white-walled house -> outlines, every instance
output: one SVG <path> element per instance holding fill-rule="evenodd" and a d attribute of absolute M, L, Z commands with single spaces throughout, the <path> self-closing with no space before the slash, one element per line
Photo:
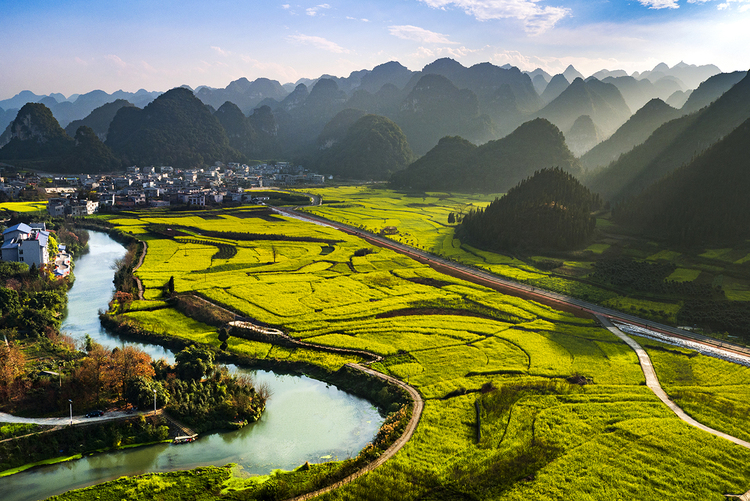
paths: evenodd
<path fill-rule="evenodd" d="M 47 248 L 49 232 L 39 228 L 34 228 L 24 223 L 20 223 L 3 231 L 2 260 L 5 261 L 24 262 L 30 266 L 35 265 L 39 267 L 47 264 L 49 260 Z"/>

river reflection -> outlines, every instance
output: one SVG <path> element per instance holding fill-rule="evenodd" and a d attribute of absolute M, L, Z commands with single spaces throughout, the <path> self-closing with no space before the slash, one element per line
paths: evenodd
<path fill-rule="evenodd" d="M 354 457 L 374 437 L 383 421 L 376 408 L 368 402 L 319 381 L 302 376 L 281 375 L 230 366 L 230 370 L 249 374 L 259 383 L 267 383 L 272 393 L 262 417 L 258 422 L 236 431 L 202 436 L 194 443 L 143 447 L 90 456 L 80 460 L 35 469 L 0 479 L 2 490 L 1 499 L 11 501 L 29 501 L 41 499 L 73 489 L 128 475 L 186 469 L 209 465 L 223 465 L 231 462 L 240 465 L 246 474 L 266 474 L 275 469 L 290 470 L 306 462 L 319 462 Z M 124 249 L 105 234 L 91 231 L 90 252 L 76 262 L 76 282 L 69 296 L 68 317 L 62 327 L 75 338 L 82 339 L 87 333 L 100 344 L 110 347 L 134 344 L 144 348 L 153 357 L 164 357 L 173 362 L 172 354 L 160 346 L 137 343 L 128 343 L 100 328 L 97 315 L 99 309 L 105 309 L 113 291 L 111 264 L 124 255 Z"/>

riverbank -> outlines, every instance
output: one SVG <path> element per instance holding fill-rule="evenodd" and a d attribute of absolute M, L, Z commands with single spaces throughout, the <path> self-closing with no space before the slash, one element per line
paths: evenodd
<path fill-rule="evenodd" d="M 36 467 L 79 459 L 83 456 L 138 446 L 143 446 L 168 441 L 170 430 L 169 423 L 160 416 L 136 416 L 125 420 L 91 423 L 86 426 L 66 426 L 55 430 L 18 437 L 11 441 L 0 442 L 0 477 L 6 477 Z"/>
<path fill-rule="evenodd" d="M 231 459 L 253 474 L 266 475 L 273 469 L 291 470 L 306 462 L 320 461 L 322 456 L 335 460 L 343 459 L 362 449 L 376 433 L 383 419 L 373 407 L 350 394 L 342 391 L 331 384 L 342 384 L 343 378 L 328 377 L 329 384 L 300 375 L 323 376 L 325 369 L 293 363 L 273 365 L 275 371 L 298 375 L 293 377 L 266 373 L 259 370 L 250 373 L 256 381 L 269 384 L 273 393 L 272 403 L 259 422 L 238 431 L 216 434 L 202 435 L 197 442 L 178 446 L 162 445 L 125 450 L 121 448 L 57 466 L 38 467 L 4 478 L 4 484 L 12 491 L 11 500 L 28 500 L 45 498 L 56 492 L 107 480 L 114 477 L 141 473 L 141 461 L 153 470 L 186 469 L 202 464 L 224 464 Z M 80 339 L 84 333 L 90 333 L 93 340 L 106 346 L 141 346 L 154 357 L 164 356 L 173 362 L 174 355 L 160 347 L 129 341 L 100 328 L 97 310 L 106 305 L 112 293 L 112 272 L 109 264 L 121 258 L 124 251 L 121 245 L 113 245 L 110 238 L 93 232 L 91 252 L 79 265 L 79 281 L 71 292 L 70 312 L 65 324 L 69 332 Z M 361 381 L 358 394 L 374 394 L 383 388 Z M 244 359 L 220 357 L 219 361 L 227 363 L 242 363 Z M 254 364 L 254 369 L 272 368 L 272 364 Z M 233 368 L 239 374 L 248 373 L 247 369 Z M 287 449 L 286 443 L 295 443 L 294 449 Z M 102 470 L 101 461 L 106 461 L 107 467 Z M 32 480 L 44 476 L 44 482 Z"/>

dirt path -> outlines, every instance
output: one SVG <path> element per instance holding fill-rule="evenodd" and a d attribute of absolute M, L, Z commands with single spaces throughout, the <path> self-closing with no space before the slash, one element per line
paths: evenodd
<path fill-rule="evenodd" d="M 384 452 L 375 460 L 342 480 L 322 489 L 299 496 L 289 501 L 303 501 L 331 491 L 344 485 L 368 473 L 384 463 L 395 455 L 411 438 L 419 423 L 424 406 L 424 402 L 418 391 L 413 387 L 396 378 L 381 373 L 359 364 L 349 363 L 348 366 L 406 390 L 413 402 L 412 415 L 402 435 Z M 362 350 L 356 350 L 317 345 L 292 338 L 285 333 L 276 329 L 270 329 L 255 325 L 247 321 L 235 321 L 229 323 L 235 325 L 267 334 L 277 335 L 285 338 L 301 346 L 341 353 L 364 355 L 372 360 L 368 363 L 381 360 L 381 356 Z M 143 241 L 144 249 L 138 264 L 134 269 L 135 272 L 142 264 L 147 250 L 147 244 Z M 204 298 L 198 298 L 214 307 L 229 311 Z M 140 281 L 136 278 L 139 288 L 139 296 L 143 299 L 143 287 Z M 172 420 L 165 414 L 168 419 Z"/>
<path fill-rule="evenodd" d="M 424 407 L 424 402 L 420 394 L 412 387 L 402 381 L 395 378 L 378 372 L 358 364 L 346 364 L 349 366 L 356 369 L 400 387 L 407 391 L 412 399 L 414 404 L 411 418 L 403 434 L 382 454 L 374 461 L 347 477 L 333 484 L 322 489 L 293 498 L 287 501 L 305 501 L 326 493 L 343 486 L 372 471 L 394 456 L 410 439 L 417 427 Z"/>
<path fill-rule="evenodd" d="M 139 240 L 138 242 L 143 244 L 143 250 L 141 254 L 138 262 L 133 269 L 133 277 L 136 281 L 139 293 L 138 300 L 144 300 L 144 287 L 140 278 L 135 275 L 135 272 L 141 267 L 143 263 L 148 249 L 148 245 L 145 241 Z"/>
<path fill-rule="evenodd" d="M 597 315 L 598 319 L 609 331 L 622 340 L 636 352 L 646 380 L 646 384 L 663 403 L 667 406 L 682 420 L 688 424 L 704 431 L 728 440 L 734 443 L 750 449 L 750 443 L 717 430 L 711 428 L 700 423 L 688 415 L 670 399 L 659 383 L 657 376 L 647 352 L 634 340 L 629 336 L 613 325 L 608 318 Z"/>

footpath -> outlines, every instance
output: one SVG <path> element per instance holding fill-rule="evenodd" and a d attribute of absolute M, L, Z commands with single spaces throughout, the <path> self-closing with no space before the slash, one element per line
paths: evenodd
<path fill-rule="evenodd" d="M 637 355 L 646 380 L 647 387 L 652 390 L 655 395 L 683 421 L 692 426 L 714 435 L 728 440 L 743 447 L 750 449 L 750 443 L 704 425 L 700 423 L 688 415 L 676 404 L 670 399 L 659 383 L 657 376 L 650 358 L 645 350 L 634 340 L 611 323 L 609 319 L 605 317 L 597 315 L 597 318 L 602 324 L 606 328 L 616 336 L 622 340 L 635 351 Z"/>

